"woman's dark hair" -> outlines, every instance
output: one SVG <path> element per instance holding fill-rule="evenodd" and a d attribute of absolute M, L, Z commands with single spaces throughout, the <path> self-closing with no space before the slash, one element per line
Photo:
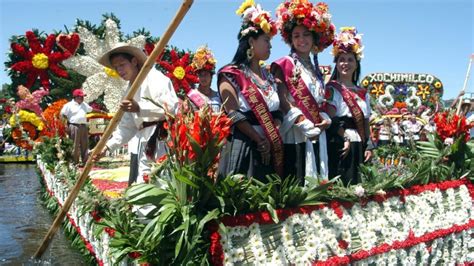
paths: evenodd
<path fill-rule="evenodd" d="M 234 65 L 238 66 L 241 64 L 248 64 L 250 63 L 248 59 L 247 58 L 247 51 L 250 47 L 249 40 L 251 38 L 257 39 L 261 35 L 265 34 L 263 30 L 259 29 L 258 30 L 257 32 L 251 31 L 244 36 L 241 36 L 241 35 L 240 31 L 238 35 L 239 44 L 236 52 L 230 64 L 230 65 Z"/>
<path fill-rule="evenodd" d="M 354 53 L 351 54 L 353 54 L 355 59 L 356 59 L 357 67 L 353 74 L 352 81 L 355 85 L 358 85 L 358 82 L 360 78 L 361 68 L 360 59 L 359 61 Z M 333 62 L 336 64 L 332 73 L 330 80 L 337 80 L 338 76 L 337 66 L 337 62 L 340 55 L 339 55 L 335 57 Z"/>
<path fill-rule="evenodd" d="M 319 68 L 318 54 L 314 52 L 313 57 L 313 65 L 314 63 L 316 73 L 315 73 L 317 78 L 324 84 L 322 74 Z M 291 54 L 296 53 L 296 49 L 293 47 L 292 42 L 292 33 L 295 28 L 296 28 L 297 24 L 295 24 L 287 31 L 289 33 L 287 34 L 289 43 L 291 48 Z M 312 35 L 313 39 L 313 45 L 316 45 L 319 41 L 319 36 L 316 32 L 312 31 L 310 31 Z"/>

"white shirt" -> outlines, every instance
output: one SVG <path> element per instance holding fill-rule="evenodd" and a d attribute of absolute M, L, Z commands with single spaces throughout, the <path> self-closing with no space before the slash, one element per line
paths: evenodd
<path fill-rule="evenodd" d="M 155 127 L 152 126 L 142 129 L 142 123 L 145 122 L 162 121 L 166 119 L 165 110 L 159 107 L 153 103 L 143 98 L 145 97 L 152 99 L 165 108 L 166 108 L 169 113 L 176 114 L 178 105 L 178 99 L 172 85 L 170 79 L 157 70 L 152 68 L 133 98 L 138 104 L 141 110 L 137 113 L 125 112 L 118 126 L 108 141 L 106 145 L 112 151 L 128 142 L 133 137 L 136 135 L 146 140 L 150 138 L 153 133 Z M 129 84 L 128 92 L 131 84 Z"/>
<path fill-rule="evenodd" d="M 61 110 L 60 114 L 63 116 L 66 116 L 69 123 L 78 124 L 87 124 L 87 119 L 86 114 L 92 111 L 93 110 L 91 106 L 84 102 L 80 104 L 78 104 L 74 99 L 69 102 L 65 104 Z"/>
<path fill-rule="evenodd" d="M 333 96 L 329 99 L 327 99 L 328 103 L 333 106 L 336 110 L 336 117 L 344 117 L 342 116 L 352 117 L 352 114 L 348 106 L 344 100 L 341 94 L 337 89 L 330 88 L 328 89 L 332 91 L 329 93 Z M 361 109 L 363 113 L 365 119 L 369 119 L 371 114 L 370 99 L 368 93 L 365 93 L 365 97 L 361 98 L 358 94 L 349 89 L 356 101 L 356 102 Z M 359 142 L 363 141 L 359 135 L 356 129 L 346 129 L 345 134 L 351 142 Z M 358 90 L 361 88 L 357 88 Z"/>
<path fill-rule="evenodd" d="M 472 123 L 474 123 L 474 112 L 471 111 L 466 114 L 466 119 L 469 126 Z M 474 138 L 474 127 L 471 127 L 469 131 L 470 137 L 471 139 Z"/>

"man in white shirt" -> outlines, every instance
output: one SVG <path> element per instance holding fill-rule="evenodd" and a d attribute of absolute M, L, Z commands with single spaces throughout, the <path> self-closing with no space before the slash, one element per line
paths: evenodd
<path fill-rule="evenodd" d="M 106 149 L 112 151 L 125 144 L 135 136 L 139 137 L 138 146 L 138 157 L 139 164 L 137 182 L 142 184 L 143 180 L 143 176 L 150 173 L 151 165 L 154 158 L 157 158 L 166 153 L 166 146 L 164 141 L 160 139 L 157 142 L 156 135 L 161 136 L 164 131 L 163 124 L 166 118 L 166 111 L 175 115 L 178 104 L 178 99 L 169 78 L 164 75 L 156 69 L 152 68 L 131 101 L 123 100 L 120 104 L 120 108 L 125 112 L 118 126 L 106 144 Z M 99 63 L 118 72 L 119 76 L 123 79 L 130 82 L 128 90 L 136 78 L 147 57 L 142 50 L 136 47 L 121 43 L 106 53 L 100 58 Z M 154 143 L 151 154 L 145 154 L 146 146 L 146 142 Z M 143 98 L 150 98 L 162 106 L 162 108 Z M 99 157 L 103 156 L 104 152 L 103 150 Z"/>
<path fill-rule="evenodd" d="M 75 164 L 79 164 L 79 156 L 81 156 L 82 164 L 85 164 L 88 158 L 88 131 L 86 114 L 93 110 L 91 106 L 84 102 L 84 97 L 85 95 L 82 89 L 75 89 L 73 92 L 73 98 L 71 101 L 64 105 L 60 112 L 61 116 L 67 120 L 67 132 L 70 138 L 74 141 L 73 152 L 73 160 Z"/>

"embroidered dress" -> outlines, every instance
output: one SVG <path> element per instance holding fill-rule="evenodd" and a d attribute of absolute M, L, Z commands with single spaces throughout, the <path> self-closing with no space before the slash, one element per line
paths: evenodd
<path fill-rule="evenodd" d="M 316 77 L 315 69 L 309 69 L 303 65 L 295 54 L 291 56 L 286 56 L 276 61 L 272 64 L 272 69 L 279 67 L 282 71 L 288 91 L 287 98 L 297 111 L 291 110 L 284 118 L 283 123 L 280 129 L 285 147 L 285 176 L 290 175 L 295 176 L 303 181 L 305 176 L 316 176 L 318 172 L 323 179 L 327 179 L 328 173 L 328 169 L 326 139 L 326 134 L 324 130 L 319 136 L 319 141 L 313 142 L 307 138 L 301 128 L 295 126 L 296 120 L 300 115 L 304 115 L 311 111 L 317 111 L 317 119 L 321 119 L 321 108 L 325 102 L 324 95 L 324 87 L 320 79 Z M 312 97 L 312 101 L 308 102 L 303 102 L 306 97 Z M 296 86 L 296 79 L 302 80 Z M 300 98 L 296 100 L 292 95 L 294 95 Z M 311 116 L 305 118 L 312 120 Z M 297 92 L 294 90 L 302 90 Z"/>
<path fill-rule="evenodd" d="M 363 138 L 359 133 L 357 122 L 353 116 L 353 110 L 350 109 L 348 104 L 344 99 L 340 91 L 328 83 L 326 88 L 327 92 L 326 97 L 328 105 L 332 106 L 336 111 L 335 117 L 338 122 L 331 124 L 331 134 L 328 141 L 329 173 L 330 178 L 340 175 L 344 184 L 353 184 L 359 182 L 358 177 L 359 165 L 363 163 L 368 135 L 368 131 Z M 345 88 L 348 94 L 352 97 L 362 113 L 363 121 L 358 122 L 363 124 L 364 128 L 368 129 L 366 122 L 369 118 L 371 114 L 369 95 L 366 90 L 357 87 Z M 345 158 L 341 160 L 341 150 L 344 144 L 344 139 L 337 134 L 338 127 L 343 127 L 345 132 L 343 136 L 350 141 L 350 149 L 348 154 Z"/>
<path fill-rule="evenodd" d="M 254 177 L 262 181 L 266 181 L 265 176 L 277 172 L 273 164 L 265 165 L 262 163 L 261 154 L 257 149 L 256 143 L 234 126 L 226 144 L 221 152 L 222 156 L 219 165 L 219 176 L 222 177 L 233 174 L 243 174 L 249 177 Z M 259 84 L 248 68 L 242 66 L 239 68 L 233 68 L 233 73 L 228 72 L 225 68 L 218 73 L 218 80 L 226 79 L 230 83 L 237 93 L 239 105 L 239 111 L 246 116 L 247 120 L 261 137 L 266 137 L 264 130 L 246 98 L 241 91 L 247 88 L 242 88 L 238 81 L 236 74 L 250 79 L 252 83 L 256 85 L 257 90 L 261 95 L 269 111 L 274 113 L 278 111 L 280 102 L 278 96 L 276 85 L 272 75 L 262 67 L 262 73 L 265 78 L 265 84 Z M 274 155 L 271 160 L 274 161 Z"/>

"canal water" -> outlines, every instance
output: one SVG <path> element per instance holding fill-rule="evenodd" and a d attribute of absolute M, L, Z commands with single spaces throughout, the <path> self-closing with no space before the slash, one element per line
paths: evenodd
<path fill-rule="evenodd" d="M 0 265 L 85 265 L 84 261 L 80 253 L 72 248 L 69 241 L 65 237 L 62 230 L 58 230 L 48 249 L 44 254 L 41 261 L 31 261 L 31 257 L 39 246 L 50 227 L 54 219 L 45 207 L 41 205 L 39 197 L 40 191 L 40 184 L 35 169 L 35 164 L 0 164 Z"/>

